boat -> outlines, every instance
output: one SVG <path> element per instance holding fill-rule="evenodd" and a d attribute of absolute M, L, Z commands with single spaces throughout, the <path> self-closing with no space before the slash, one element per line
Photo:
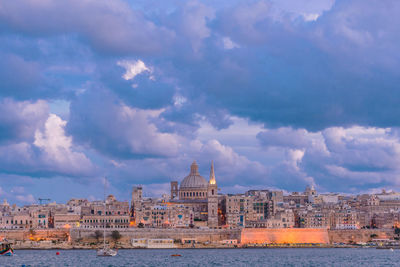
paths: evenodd
<path fill-rule="evenodd" d="M 103 229 L 104 230 L 103 235 L 103 248 L 97 250 L 97 256 L 105 257 L 110 256 L 116 256 L 117 254 L 117 250 L 114 250 L 107 246 L 105 241 L 106 229 L 106 202 L 105 193 L 106 181 L 106 177 L 104 180 L 104 204 L 103 202 L 104 208 Z"/>
<path fill-rule="evenodd" d="M 115 256 L 117 255 L 117 251 L 112 249 L 108 247 L 104 247 L 101 249 L 97 250 L 97 256 L 105 256 L 103 257 L 111 256 Z"/>
<path fill-rule="evenodd" d="M 10 243 L 1 243 L 0 251 L 0 255 L 5 256 L 12 256 L 14 255 L 14 251 L 13 248 L 12 248 Z"/>

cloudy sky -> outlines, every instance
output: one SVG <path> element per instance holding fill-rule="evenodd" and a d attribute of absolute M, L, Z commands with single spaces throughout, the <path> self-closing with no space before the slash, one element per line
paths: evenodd
<path fill-rule="evenodd" d="M 72 197 L 101 198 L 103 192 L 102 177 L 108 177 L 110 185 L 108 191 L 123 200 L 129 200 L 132 185 L 143 184 L 147 196 L 163 194 L 169 190 L 169 180 L 180 180 L 188 173 L 191 162 L 197 160 L 202 175 L 207 177 L 211 160 L 215 162 L 217 181 L 223 192 L 237 193 L 252 188 L 279 188 L 289 191 L 299 191 L 309 184 L 314 184 L 319 191 L 353 193 L 378 191 L 382 188 L 400 190 L 400 6 L 400 2 L 393 0 L 289 0 L 249 1 L 117 0 L 30 0 L 12 1 L 0 0 L 0 197 L 17 204 L 33 203 L 40 197 L 62 202 Z"/>

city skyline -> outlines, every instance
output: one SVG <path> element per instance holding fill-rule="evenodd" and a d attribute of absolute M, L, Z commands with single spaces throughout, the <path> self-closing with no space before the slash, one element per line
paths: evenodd
<path fill-rule="evenodd" d="M 242 192 L 237 189 L 233 192 L 228 192 L 219 186 L 218 187 L 218 195 L 221 196 L 227 195 L 228 196 L 235 196 L 243 195 L 251 191 L 262 191 L 281 192 L 283 196 L 300 195 L 307 195 L 307 191 L 311 190 L 316 192 L 320 195 L 329 196 L 356 197 L 362 197 L 363 195 L 367 195 L 371 196 L 385 194 L 396 196 L 400 194 L 400 193 L 394 190 L 383 188 L 379 191 L 369 192 L 345 193 L 341 192 L 327 191 L 319 192 L 312 183 L 303 188 L 295 191 L 289 191 L 282 188 L 270 187 L 266 186 L 262 187 L 242 188 Z M 191 165 L 191 167 L 185 175 L 180 178 L 170 180 L 169 183 L 164 184 L 162 188 L 156 191 L 157 193 L 147 191 L 149 185 L 135 184 L 129 188 L 134 191 L 136 187 L 142 189 L 141 193 L 144 199 L 160 200 L 165 198 L 165 197 L 173 199 L 179 196 L 172 194 L 172 183 L 177 183 L 177 186 L 183 182 L 187 176 L 193 172 L 192 167 L 194 163 L 197 169 L 196 170 L 197 174 L 207 180 L 207 183 L 213 180 L 215 184 L 218 178 L 215 174 L 213 161 L 211 161 L 209 168 L 210 176 L 205 175 L 205 177 L 201 176 L 203 173 L 199 171 L 199 167 L 197 163 L 195 159 Z M 57 201 L 54 199 L 37 197 L 37 199 L 33 199 L 31 202 L 22 204 L 35 204 L 43 205 L 50 204 L 65 204 L 74 200 L 86 200 L 96 202 L 103 202 L 105 197 L 114 197 L 113 193 L 108 191 L 111 185 L 107 178 L 105 176 L 100 183 L 102 183 L 103 193 L 100 197 L 89 196 L 71 197 L 67 197 L 65 201 Z M 130 202 L 131 195 L 125 198 L 120 198 L 121 201 L 126 202 Z M 2 202 L 8 202 L 5 197 Z M 16 202 L 8 204 L 21 204 Z"/>
<path fill-rule="evenodd" d="M 211 1 L 98 0 L 44 1 L 25 0 L 21 1 L 3 1 L 0 5 L 0 146 L 0 198 L 21 205 L 36 202 L 38 198 L 48 198 L 62 204 L 71 198 L 103 199 L 103 177 L 109 180 L 108 192 L 120 199 L 129 199 L 132 186 L 141 184 L 152 197 L 169 191 L 170 180 L 182 181 L 194 159 L 198 162 L 200 173 L 206 175 L 213 159 L 218 186 L 225 193 L 240 193 L 252 189 L 280 189 L 290 192 L 303 190 L 307 185 L 314 185 L 319 192 L 338 192 L 346 194 L 375 193 L 383 189 L 400 191 L 400 117 L 398 85 L 400 81 L 400 38 L 398 29 L 400 4 L 394 1 L 360 1 L 327 0 Z"/>

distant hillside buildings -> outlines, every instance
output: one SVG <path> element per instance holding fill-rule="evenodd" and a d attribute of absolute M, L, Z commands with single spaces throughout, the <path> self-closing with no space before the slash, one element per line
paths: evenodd
<path fill-rule="evenodd" d="M 219 194 L 214 166 L 212 162 L 208 180 L 199 174 L 197 162 L 192 162 L 189 174 L 179 183 L 172 180 L 170 195 L 165 195 L 161 198 L 147 198 L 143 197 L 142 187 L 133 187 L 131 203 L 118 201 L 113 195 L 107 197 L 105 210 L 103 201 L 89 201 L 85 199 L 72 199 L 65 204 L 28 205 L 23 207 L 11 206 L 5 201 L 0 206 L 0 228 L 7 229 L 74 228 L 87 228 L 91 229 L 102 228 L 105 220 L 106 227 L 116 229 L 134 227 L 169 228 L 314 228 L 341 229 L 380 228 L 389 228 L 400 227 L 400 193 L 382 191 L 380 194 L 365 194 L 356 196 L 333 194 L 319 194 L 313 186 L 307 187 L 303 193 L 295 192 L 285 196 L 282 191 L 262 190 L 250 190 L 242 194 Z"/>

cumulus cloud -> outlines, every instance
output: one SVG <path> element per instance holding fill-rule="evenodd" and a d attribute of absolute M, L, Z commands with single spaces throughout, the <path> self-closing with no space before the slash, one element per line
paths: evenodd
<path fill-rule="evenodd" d="M 36 176 L 42 176 L 65 175 L 69 176 L 86 175 L 90 175 L 94 167 L 89 159 L 81 152 L 75 151 L 73 146 L 71 137 L 65 135 L 64 129 L 66 122 L 54 114 L 50 114 L 47 119 L 42 129 L 38 127 L 35 131 L 34 140 L 31 142 L 28 141 L 16 142 L 0 146 L 1 172 L 19 174 L 26 174 Z"/>
<path fill-rule="evenodd" d="M 89 91 L 71 104 L 72 108 L 68 125 L 69 132 L 73 134 L 77 140 L 103 153 L 119 158 L 169 157 L 176 154 L 179 144 L 177 136 L 173 134 L 159 132 L 157 128 L 152 122 L 152 118 L 157 117 L 161 111 L 153 110 L 147 110 L 132 108 L 123 103 L 110 92 L 100 89 L 96 91 Z"/>
<path fill-rule="evenodd" d="M 43 152 L 42 157 L 43 161 L 47 163 L 49 168 L 51 168 L 50 164 L 55 164 L 58 168 L 64 172 L 68 172 L 70 169 L 72 172 L 83 173 L 89 173 L 93 167 L 89 159 L 83 153 L 79 152 L 73 151 L 72 137 L 65 135 L 65 127 L 67 122 L 62 120 L 61 118 L 51 113 L 47 120 L 43 131 L 37 130 L 35 134 L 35 140 L 33 144 Z"/>
<path fill-rule="evenodd" d="M 188 1 L 184 6 L 178 13 L 179 20 L 178 25 L 179 23 L 178 29 L 190 40 L 192 48 L 197 53 L 201 47 L 203 40 L 211 35 L 211 30 L 208 26 L 207 23 L 215 18 L 215 12 L 213 8 L 197 1 Z"/>
<path fill-rule="evenodd" d="M 232 147 L 221 144 L 218 140 L 210 140 L 205 143 L 196 142 L 192 143 L 191 155 L 197 155 L 201 163 L 209 165 L 210 161 L 214 160 L 215 167 L 223 178 L 220 180 L 227 184 L 232 184 L 241 180 L 247 184 L 254 184 L 261 181 L 268 182 L 268 169 L 258 162 L 250 160 L 244 156 L 237 153 Z"/>
<path fill-rule="evenodd" d="M 37 129 L 42 127 L 47 119 L 49 108 L 46 102 L 42 100 L 34 101 L 23 101 L 19 102 L 9 98 L 0 99 L 0 143 L 5 143 L 23 141 L 31 141 L 34 139 L 34 135 Z"/>
<path fill-rule="evenodd" d="M 336 127 L 328 128 L 320 132 L 310 133 L 303 129 L 295 130 L 289 128 L 283 129 L 270 129 L 261 133 L 257 136 L 262 144 L 268 147 L 277 146 L 286 151 L 286 159 L 282 162 L 282 166 L 275 167 L 271 175 L 272 179 L 284 176 L 293 182 L 297 179 L 319 184 L 326 190 L 330 188 L 339 188 L 344 192 L 353 187 L 368 187 L 380 185 L 398 186 L 400 170 L 398 163 L 400 159 L 400 140 L 395 131 L 389 128 L 380 128 L 355 126 L 350 128 Z M 342 184 L 336 184 L 337 178 L 346 182 Z"/>
<path fill-rule="evenodd" d="M 304 129 L 293 129 L 289 127 L 282 127 L 284 128 L 272 129 L 268 129 L 264 131 L 257 134 L 257 137 L 260 141 L 262 145 L 267 146 L 278 146 L 296 148 L 303 148 L 307 147 L 310 143 L 311 139 L 311 133 Z"/>

